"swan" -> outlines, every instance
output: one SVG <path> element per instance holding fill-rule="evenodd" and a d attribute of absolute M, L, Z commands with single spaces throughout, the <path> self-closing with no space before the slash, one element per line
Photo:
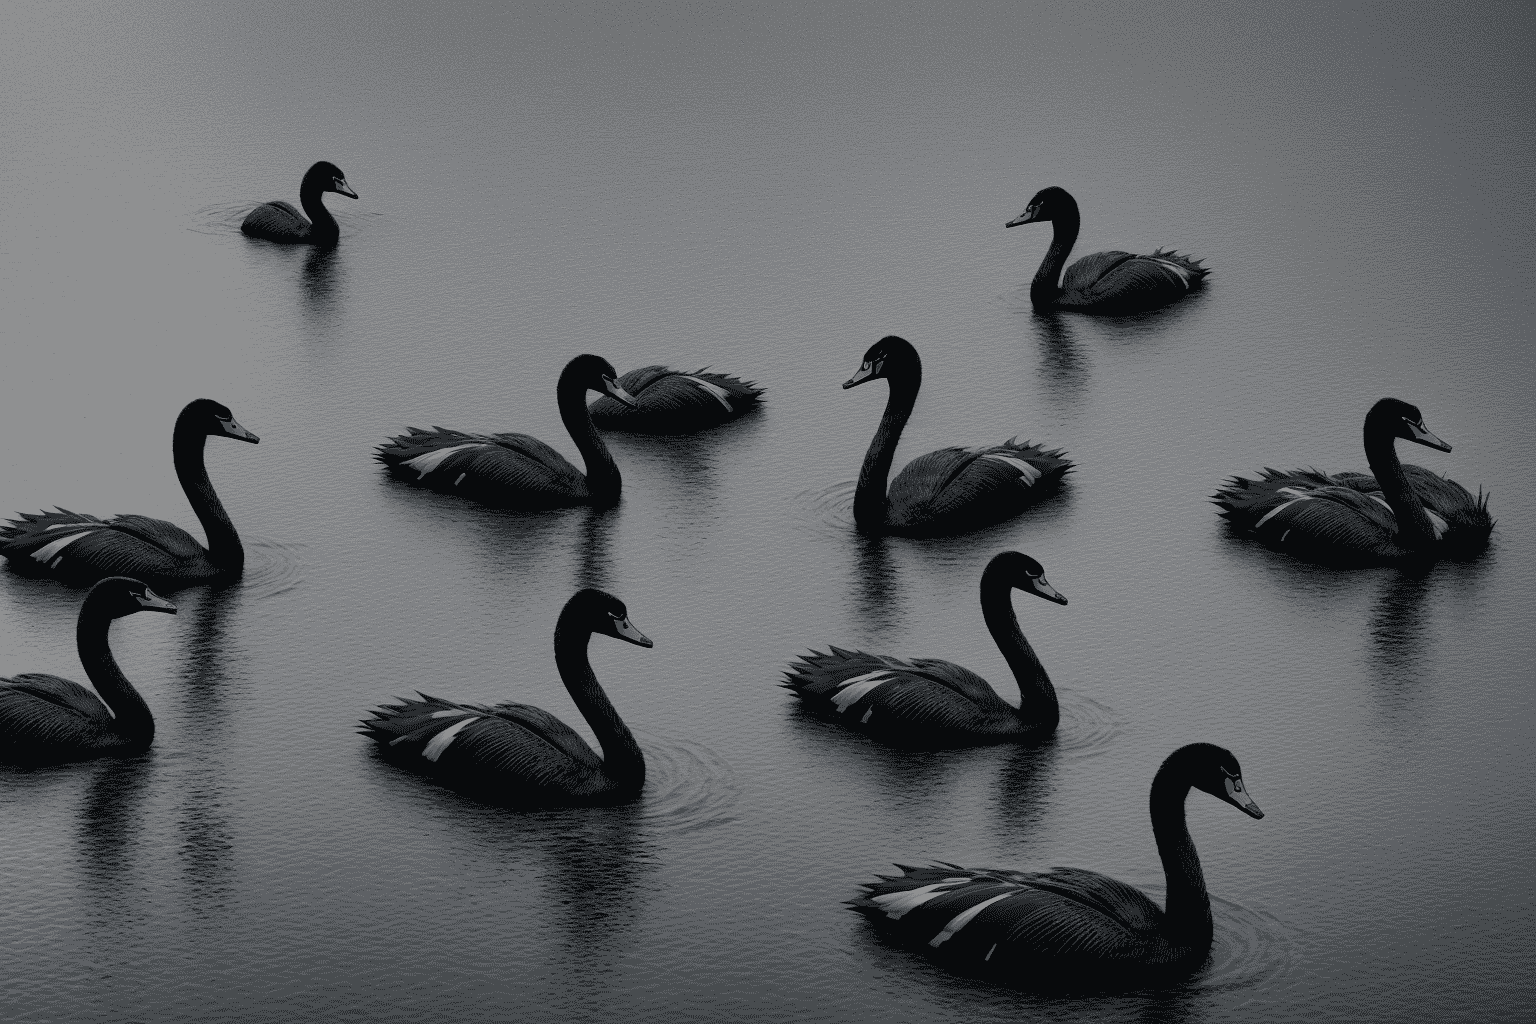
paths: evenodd
<path fill-rule="evenodd" d="M 883 376 L 889 380 L 889 395 L 885 411 L 863 462 L 854 500 L 854 519 L 860 532 L 920 536 L 937 536 L 967 531 L 1011 518 L 1056 485 L 1073 464 L 1059 450 L 1047 451 L 1031 443 L 1018 444 L 1016 438 L 1002 444 L 943 448 L 909 461 L 887 490 L 886 483 L 900 436 L 913 410 L 922 379 L 921 361 L 914 346 L 893 334 L 880 340 L 865 353 L 860 370 L 842 386 L 847 389 Z"/>
<path fill-rule="evenodd" d="M 604 429 L 653 434 L 683 434 L 718 425 L 746 414 L 759 406 L 763 391 L 752 382 L 703 370 L 689 374 L 658 365 L 631 370 L 616 381 L 634 400 L 634 405 L 627 405 L 609 396 L 601 396 L 591 406 L 592 422 Z"/>
<path fill-rule="evenodd" d="M 288 202 L 279 200 L 262 204 L 249 213 L 240 226 L 245 235 L 283 243 L 309 243 L 332 246 L 339 239 L 339 226 L 322 201 L 324 192 L 334 192 L 355 199 L 359 196 L 349 185 L 340 169 L 330 162 L 321 161 L 314 164 L 304 175 L 300 189 L 301 204 L 308 220 Z"/>
<path fill-rule="evenodd" d="M 1428 430 L 1418 407 L 1394 398 L 1383 398 L 1370 408 L 1364 423 L 1364 447 L 1372 474 L 1346 473 L 1331 475 L 1312 470 L 1284 472 L 1265 468 L 1259 481 L 1234 476 L 1212 497 L 1229 523 L 1272 547 L 1311 561 L 1342 567 L 1379 565 L 1421 556 L 1463 558 L 1474 556 L 1486 549 L 1494 523 L 1481 490 L 1475 499 L 1463 486 L 1417 465 L 1401 465 L 1394 446 L 1397 437 L 1448 453 L 1452 448 Z"/>
<path fill-rule="evenodd" d="M 947 747 L 1044 739 L 1054 733 L 1060 717 L 1056 693 L 1048 675 L 1021 631 L 1011 601 L 1011 591 L 1016 588 L 1065 606 L 1068 600 L 1047 582 L 1039 562 L 1014 550 L 995 555 L 984 570 L 980 585 L 981 604 L 987 627 L 1013 672 L 1021 694 L 1017 709 L 1003 700 L 984 679 L 960 665 L 938 659 L 902 659 L 834 648 L 826 655 L 814 651 L 791 664 L 783 682 L 811 710 L 898 746 Z"/>
<path fill-rule="evenodd" d="M 1198 260 L 1170 251 L 1157 250 L 1150 255 L 1137 255 L 1121 251 L 1091 253 L 1061 271 L 1080 231 L 1080 214 L 1075 198 L 1064 189 L 1054 186 L 1038 191 L 1022 214 L 1004 224 L 1006 228 L 1043 221 L 1054 221 L 1054 238 L 1030 288 L 1031 303 L 1037 311 L 1063 310 L 1102 315 L 1127 315 L 1160 308 L 1201 287 L 1208 272 Z"/>
<path fill-rule="evenodd" d="M 148 706 L 117 665 L 109 646 L 108 631 L 111 621 L 141 611 L 176 612 L 176 606 L 134 578 L 112 577 L 99 581 L 86 595 L 77 620 L 77 650 L 95 693 L 74 682 L 49 674 L 31 673 L 0 679 L 0 763 L 31 766 L 86 760 L 106 756 L 128 757 L 145 751 L 152 742 L 156 725 Z"/>
<path fill-rule="evenodd" d="M 1140 890 L 1094 871 L 1057 867 L 1045 872 L 961 868 L 946 864 L 917 868 L 898 865 L 904 873 L 864 884 L 866 891 L 847 904 L 899 939 L 936 957 L 953 969 L 1031 987 L 1099 987 L 1164 980 L 1187 975 L 1207 958 L 1213 937 L 1213 920 L 1203 874 L 1185 819 L 1185 800 L 1191 788 L 1198 788 L 1260 819 L 1264 815 L 1246 791 L 1238 762 L 1228 750 L 1198 742 L 1176 750 L 1163 762 L 1152 782 L 1150 804 L 1153 831 L 1167 881 L 1166 908 L 1160 908 Z"/>
<path fill-rule="evenodd" d="M 554 635 L 556 662 L 563 682 L 603 748 L 600 759 L 575 731 L 541 708 L 510 702 L 491 705 L 456 703 L 421 694 L 419 700 L 408 699 L 370 711 L 373 717 L 362 722 L 360 731 L 374 740 L 396 761 L 435 777 L 486 802 L 514 805 L 552 805 L 616 803 L 635 798 L 643 786 L 646 771 L 642 752 L 595 677 L 586 653 L 591 634 L 600 633 L 649 649 L 654 644 L 630 623 L 625 604 L 604 591 L 588 588 L 573 594 L 560 613 Z"/>
<path fill-rule="evenodd" d="M 0 526 L 0 554 L 23 574 L 46 576 L 74 585 L 87 585 L 109 576 L 131 575 L 163 589 L 173 590 L 218 579 L 238 577 L 244 568 L 244 552 L 237 534 L 208 477 L 204 461 L 205 439 L 212 435 L 259 444 L 259 437 L 236 422 L 229 408 L 208 399 L 196 399 L 183 408 L 173 430 L 173 460 L 180 483 L 210 542 L 205 549 L 191 534 L 171 523 L 139 515 L 118 515 L 104 520 L 62 509 L 51 513 L 25 514 Z"/>
<path fill-rule="evenodd" d="M 435 427 L 431 431 L 412 428 L 377 448 L 376 456 L 392 476 L 442 492 L 466 496 L 490 505 L 523 510 L 539 510 L 577 505 L 609 508 L 619 501 L 622 482 L 618 468 L 594 426 L 584 396 L 589 389 L 605 393 L 626 404 L 635 401 L 615 382 L 616 372 L 606 360 L 594 355 L 580 355 L 568 362 L 555 386 L 561 418 L 588 468 L 585 476 L 550 446 L 530 436 L 516 433 L 475 434 Z"/>

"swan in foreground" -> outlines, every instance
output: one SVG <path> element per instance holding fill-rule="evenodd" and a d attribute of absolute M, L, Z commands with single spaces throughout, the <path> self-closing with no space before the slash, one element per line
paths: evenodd
<path fill-rule="evenodd" d="M 1054 733 L 1060 717 L 1056 693 L 1047 673 L 1021 631 L 1010 597 L 1014 588 L 1065 606 L 1068 600 L 1045 580 L 1043 566 L 1025 554 L 1009 550 L 993 557 L 980 578 L 981 603 L 987 627 L 1013 672 L 1021 695 L 1017 709 L 1003 700 L 985 679 L 959 665 L 939 659 L 903 659 L 832 648 L 829 654 L 812 653 L 793 662 L 783 682 L 813 711 L 892 744 L 931 748 L 1044 739 Z"/>
<path fill-rule="evenodd" d="M 1054 238 L 1030 287 L 1031 302 L 1036 311 L 1061 310 L 1103 315 L 1126 315 L 1160 308 L 1201 287 L 1208 272 L 1197 260 L 1162 249 L 1145 256 L 1121 251 L 1102 251 L 1083 257 L 1062 272 L 1080 230 L 1080 214 L 1075 198 L 1065 190 L 1055 186 L 1038 191 L 1022 214 L 1005 224 L 1006 228 L 1048 220 L 1054 223 Z"/>
<path fill-rule="evenodd" d="M 207 549 L 186 531 L 171 523 L 139 515 L 118 515 L 104 520 L 60 509 L 52 513 L 28 514 L 0 526 L 0 553 L 17 571 L 27 575 L 46 576 L 73 585 L 88 585 L 106 577 L 130 575 L 168 591 L 215 580 L 239 577 L 244 567 L 244 551 L 238 536 L 209 479 L 204 460 L 205 439 L 210 436 L 227 437 L 255 444 L 259 438 L 236 422 L 230 409 L 207 398 L 189 402 L 178 416 L 173 433 L 173 459 L 177 477 L 209 540 Z"/>
<path fill-rule="evenodd" d="M 154 739 L 155 723 L 148 706 L 117 665 L 109 646 L 108 631 L 111 621 L 141 611 L 176 612 L 175 604 L 153 593 L 143 582 L 119 576 L 99 581 L 84 598 L 77 622 L 78 655 L 95 692 L 67 679 L 37 672 L 0 679 L 0 763 L 31 766 L 87 760 L 105 756 L 130 756 L 146 751 Z"/>
<path fill-rule="evenodd" d="M 324 193 L 333 192 L 356 199 L 358 195 L 350 186 L 339 168 L 325 160 L 314 164 L 303 176 L 300 191 L 301 204 L 308 219 L 289 203 L 279 200 L 262 204 L 250 212 L 241 224 L 241 231 L 248 236 L 284 243 L 334 244 L 339 239 L 339 226 L 321 199 Z"/>
<path fill-rule="evenodd" d="M 1486 548 L 1494 523 L 1481 490 L 1476 498 L 1459 484 L 1416 465 L 1401 465 L 1394 446 L 1397 437 L 1448 453 L 1452 448 L 1429 431 L 1418 408 L 1395 398 L 1383 398 L 1372 407 L 1364 422 L 1364 446 L 1372 475 L 1350 472 L 1331 475 L 1314 470 L 1279 471 L 1265 468 L 1259 481 L 1234 476 L 1212 497 L 1226 519 L 1240 531 L 1255 536 L 1270 547 L 1311 561 L 1342 567 L 1378 565 L 1421 556 L 1460 558 L 1475 556 Z"/>
<path fill-rule="evenodd" d="M 555 805 L 617 803 L 636 798 L 644 784 L 645 766 L 642 752 L 595 677 L 586 653 L 590 637 L 597 632 L 649 649 L 653 643 L 630 623 L 625 605 L 610 594 L 589 587 L 571 596 L 558 618 L 554 636 L 556 662 L 562 681 L 601 745 L 604 754 L 600 759 L 575 731 L 541 708 L 509 702 L 492 705 L 455 703 L 422 694 L 420 700 L 406 699 L 374 710 L 360 728 L 396 762 L 425 773 L 485 802 L 510 805 Z"/>
<path fill-rule="evenodd" d="M 890 382 L 887 406 L 863 463 L 854 499 L 854 517 L 859 531 L 921 537 L 959 533 L 1000 522 L 1018 514 L 1044 494 L 1050 493 L 1073 464 L 1059 450 L 1049 451 L 1030 443 L 1018 444 L 1016 438 L 1002 444 L 943 448 L 909 461 L 887 490 L 887 480 L 900 436 L 912 412 L 921 385 L 922 367 L 916 349 L 906 340 L 893 335 L 881 339 L 866 352 L 859 371 L 842 386 L 847 389 L 884 376 Z"/>
<path fill-rule="evenodd" d="M 559 377 L 556 390 L 561 417 L 588 469 L 584 475 L 549 445 L 530 436 L 516 433 L 476 434 L 434 427 L 431 431 L 412 428 L 377 448 L 376 457 L 396 478 L 495 506 L 523 510 L 540 510 L 577 505 L 608 508 L 618 503 L 623 481 L 607 447 L 596 430 L 584 397 L 588 390 L 603 392 L 626 404 L 634 401 L 615 381 L 615 370 L 606 360 L 594 355 L 580 355 L 570 361 Z"/>
<path fill-rule="evenodd" d="M 718 425 L 746 414 L 759 406 L 763 391 L 754 384 L 731 376 L 701 370 L 690 374 L 656 365 L 633 370 L 617 379 L 617 384 L 634 399 L 631 406 L 605 394 L 591 405 L 592 421 L 601 428 L 638 433 L 661 434 L 683 434 Z"/>
<path fill-rule="evenodd" d="M 900 876 L 882 876 L 848 904 L 905 944 L 922 949 L 952 969 L 1022 986 L 1045 988 L 1114 987 L 1172 980 L 1185 976 L 1206 960 L 1213 940 L 1213 921 L 1202 869 L 1185 820 L 1185 800 L 1191 788 L 1201 790 L 1258 818 L 1264 816 L 1245 788 L 1238 762 L 1227 749 L 1199 742 L 1177 749 L 1164 762 L 1152 781 L 1150 802 L 1153 831 L 1167 881 L 1166 907 L 1162 909 L 1137 888 L 1090 870 L 1057 867 L 1045 872 L 961 868 L 947 864 L 918 868 L 903 866 Z"/>

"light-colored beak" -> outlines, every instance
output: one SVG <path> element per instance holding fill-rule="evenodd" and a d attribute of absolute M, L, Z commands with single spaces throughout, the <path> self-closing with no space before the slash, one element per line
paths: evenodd
<path fill-rule="evenodd" d="M 617 636 L 629 642 L 645 648 L 653 648 L 653 642 L 631 624 L 627 617 L 623 618 L 614 617 L 614 627 Z"/>
<path fill-rule="evenodd" d="M 862 366 L 848 381 L 843 384 L 843 389 L 849 389 L 874 378 L 880 368 L 877 362 Z"/>
<path fill-rule="evenodd" d="M 1034 592 L 1040 596 L 1064 606 L 1068 604 L 1068 599 L 1051 585 L 1042 575 L 1031 580 L 1031 586 Z"/>
<path fill-rule="evenodd" d="M 1451 452 L 1451 446 L 1439 438 L 1422 425 L 1409 422 L 1408 426 L 1414 442 L 1445 452 Z"/>
<path fill-rule="evenodd" d="M 176 606 L 170 601 L 156 594 L 146 587 L 142 595 L 135 594 L 142 610 L 157 611 L 175 614 L 177 610 Z"/>
<path fill-rule="evenodd" d="M 239 424 L 233 418 L 220 421 L 227 436 L 251 443 L 259 443 L 259 437 Z"/>
<path fill-rule="evenodd" d="M 1032 208 L 1025 211 L 1005 224 L 1005 228 L 1009 228 L 1035 222 L 1038 218 L 1036 209 Z"/>
<path fill-rule="evenodd" d="M 1255 802 L 1249 796 L 1241 779 L 1226 778 L 1224 782 L 1228 801 L 1239 807 L 1255 819 L 1263 818 L 1264 814 Z"/>
<path fill-rule="evenodd" d="M 341 194 L 355 199 L 359 198 L 357 193 L 353 190 L 344 178 L 335 178 L 333 181 L 333 190 Z"/>
<path fill-rule="evenodd" d="M 612 379 L 604 376 L 603 383 L 605 392 L 631 408 L 638 407 L 635 399 Z"/>

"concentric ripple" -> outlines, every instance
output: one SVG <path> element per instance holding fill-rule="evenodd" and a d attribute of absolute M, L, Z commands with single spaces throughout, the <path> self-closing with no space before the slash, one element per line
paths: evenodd
<path fill-rule="evenodd" d="M 642 822 L 657 829 L 677 833 L 687 833 L 735 821 L 732 810 L 740 794 L 731 766 L 717 753 L 703 744 L 641 729 L 635 729 L 646 759 L 646 783 L 638 804 L 639 817 Z"/>
<path fill-rule="evenodd" d="M 248 534 L 243 539 L 246 550 L 246 561 L 241 581 L 242 591 L 257 600 L 265 600 L 283 595 L 297 588 L 303 581 L 300 560 L 300 546 Z"/>
<path fill-rule="evenodd" d="M 1077 690 L 1059 687 L 1057 692 L 1060 710 L 1060 721 L 1055 735 L 1054 746 L 1061 754 L 1074 758 L 1091 757 L 1105 750 L 1121 734 L 1124 722 L 1113 709 Z"/>

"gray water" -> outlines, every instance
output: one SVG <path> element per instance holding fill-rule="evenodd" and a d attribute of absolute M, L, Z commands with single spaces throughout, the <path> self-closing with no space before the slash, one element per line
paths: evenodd
<path fill-rule="evenodd" d="M 181 591 L 177 617 L 135 616 L 113 627 L 114 650 L 158 717 L 154 750 L 136 761 L 0 773 L 0 994 L 9 1020 L 1282 1020 L 1513 1019 L 1532 1004 L 1533 677 L 1532 528 L 1533 15 L 1523 5 L 1256 11 L 1248 5 L 768 5 L 733 14 L 698 5 L 72 4 L 12 4 L 0 42 L 3 511 L 138 512 L 196 526 L 171 470 L 169 429 L 182 404 L 202 395 L 227 403 L 262 444 L 208 443 L 209 470 L 250 552 L 242 586 Z M 1211 965 L 1172 991 L 1052 999 L 956 978 L 879 940 L 841 903 L 892 862 L 1099 869 L 1161 894 L 1145 798 L 1165 754 L 1196 739 L 1229 746 L 1267 817 L 1256 822 L 1196 792 L 1187 807 L 1217 915 Z M 526 813 L 483 808 L 382 762 L 352 727 L 373 704 L 418 689 L 456 699 L 536 702 L 588 733 L 555 674 L 550 636 L 560 604 L 588 583 L 618 594 L 655 649 L 593 640 L 594 668 L 646 749 L 652 780 L 632 808 Z M 409 424 L 531 432 L 575 458 L 553 402 L 559 368 L 585 350 L 626 369 L 654 362 L 740 374 L 769 389 L 762 414 L 689 440 L 614 438 L 625 498 L 613 512 L 509 516 L 389 482 L 370 459 L 372 445 Z M 1266 466 L 1364 470 L 1360 421 L 1384 394 L 1414 401 L 1454 452 L 1403 455 L 1493 496 L 1494 545 L 1477 563 L 1345 573 L 1299 565 L 1229 536 L 1207 500 L 1225 476 Z M 1070 606 L 1014 597 L 1021 621 L 1064 696 L 1059 740 L 1048 747 L 902 755 L 797 713 L 776 683 L 789 658 L 825 644 L 955 660 L 1013 690 L 976 603 L 980 568 L 1006 547 L 1039 558 Z M 851 483 L 884 404 L 884 384 L 840 391 L 868 344 L 894 331 L 924 354 L 925 386 L 898 458 L 1018 435 L 1065 448 L 1080 466 L 1059 497 L 1001 528 L 943 542 L 863 541 L 851 529 Z M 1033 316 L 1026 293 L 1049 228 L 1001 226 L 1051 183 L 1072 189 L 1084 209 L 1080 252 L 1173 246 L 1209 261 L 1207 293 L 1135 322 Z M 80 593 L 0 572 L 0 673 L 47 671 L 82 680 L 72 634 Z M 244 239 L 237 223 L 257 201 L 296 198 L 298 177 L 320 158 L 339 163 L 361 199 L 330 198 L 344 237 L 332 254 Z"/>

